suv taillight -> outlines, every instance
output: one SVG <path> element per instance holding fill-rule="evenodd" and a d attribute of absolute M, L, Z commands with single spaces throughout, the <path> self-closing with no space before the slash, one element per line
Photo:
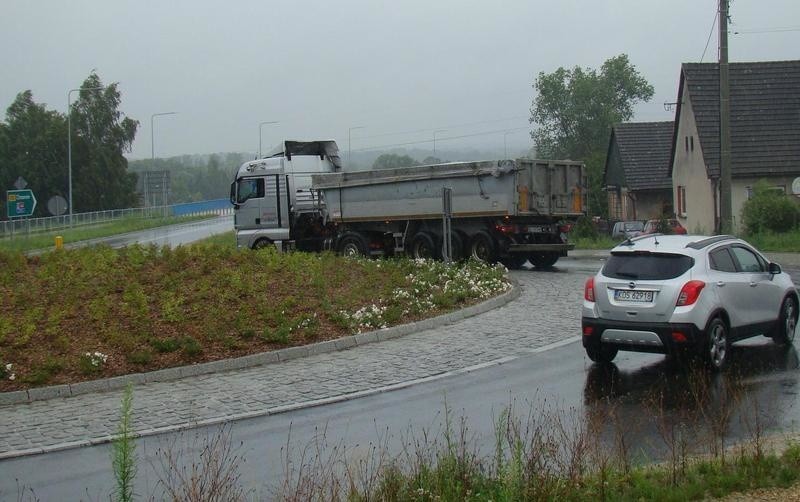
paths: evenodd
<path fill-rule="evenodd" d="M 701 292 L 705 286 L 704 281 L 693 280 L 686 283 L 683 287 L 677 299 L 676 306 L 687 306 L 695 303 L 699 297 Z"/>
<path fill-rule="evenodd" d="M 586 281 L 585 286 L 584 295 L 584 299 L 590 302 L 595 302 L 594 281 L 594 277 L 591 277 Z"/>

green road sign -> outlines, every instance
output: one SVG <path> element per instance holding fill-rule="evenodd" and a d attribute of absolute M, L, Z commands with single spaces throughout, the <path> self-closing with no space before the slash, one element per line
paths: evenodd
<path fill-rule="evenodd" d="M 37 202 L 32 190 L 28 189 L 22 190 L 11 190 L 7 191 L 7 214 L 9 219 L 14 218 L 31 216 L 34 212 Z"/>

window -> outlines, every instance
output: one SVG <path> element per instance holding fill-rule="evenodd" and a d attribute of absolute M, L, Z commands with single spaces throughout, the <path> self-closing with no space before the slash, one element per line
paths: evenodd
<path fill-rule="evenodd" d="M 693 151 L 694 151 L 694 140 L 693 136 L 690 136 L 690 150 Z"/>
<path fill-rule="evenodd" d="M 254 198 L 263 198 L 265 195 L 265 186 L 263 178 L 247 178 L 239 181 L 237 196 L 237 203 L 243 203 L 249 199 Z"/>
<path fill-rule="evenodd" d="M 687 135 L 685 138 L 685 148 L 686 152 L 689 152 L 689 138 Z"/>
<path fill-rule="evenodd" d="M 736 266 L 727 248 L 723 248 L 712 251 L 709 255 L 710 264 L 712 269 L 723 272 L 736 272 Z"/>
<path fill-rule="evenodd" d="M 745 248 L 736 246 L 731 248 L 732 252 L 739 264 L 739 270 L 743 272 L 764 272 L 765 270 L 763 260 L 760 260 L 756 254 Z"/>
<path fill-rule="evenodd" d="M 676 254 L 656 253 L 617 252 L 611 255 L 603 268 L 603 274 L 608 277 L 629 280 L 663 280 L 675 278 L 681 276 L 693 266 L 695 260 L 688 256 Z"/>
<path fill-rule="evenodd" d="M 686 215 L 686 186 L 678 186 L 676 191 L 677 207 L 677 214 L 682 216 Z"/>

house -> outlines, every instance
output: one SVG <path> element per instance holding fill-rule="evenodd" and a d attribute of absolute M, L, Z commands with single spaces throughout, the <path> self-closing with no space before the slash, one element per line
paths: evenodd
<path fill-rule="evenodd" d="M 734 231 L 740 229 L 742 206 L 751 194 L 752 188 L 759 179 L 766 179 L 769 184 L 786 193 L 790 193 L 793 180 L 800 175 L 800 61 L 730 63 L 730 106 L 732 201 Z M 677 217 L 683 226 L 693 233 L 713 233 L 718 229 L 720 192 L 719 111 L 719 71 L 717 63 L 687 63 L 682 65 L 670 160 L 673 195 Z"/>
<path fill-rule="evenodd" d="M 674 121 L 660 122 L 622 123 L 613 127 L 611 134 L 604 172 L 604 184 L 608 197 L 609 219 L 616 220 L 654 219 L 673 212 L 672 181 L 669 177 Z"/>

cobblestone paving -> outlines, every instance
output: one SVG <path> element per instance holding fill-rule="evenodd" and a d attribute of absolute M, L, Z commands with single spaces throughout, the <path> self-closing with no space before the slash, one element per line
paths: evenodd
<path fill-rule="evenodd" d="M 276 364 L 161 383 L 151 383 L 134 387 L 134 430 L 141 431 L 190 424 L 238 415 L 263 412 L 278 407 L 339 396 L 405 382 L 521 354 L 534 348 L 575 336 L 580 332 L 579 306 L 583 292 L 583 282 L 590 273 L 578 271 L 523 271 L 511 272 L 522 288 L 521 297 L 500 308 L 453 324 L 387 341 L 360 346 L 344 351 L 322 354 Z M 118 422 L 121 392 L 113 391 L 0 407 L 0 455 L 10 452 L 52 447 L 74 442 L 101 440 L 115 433 Z"/>

